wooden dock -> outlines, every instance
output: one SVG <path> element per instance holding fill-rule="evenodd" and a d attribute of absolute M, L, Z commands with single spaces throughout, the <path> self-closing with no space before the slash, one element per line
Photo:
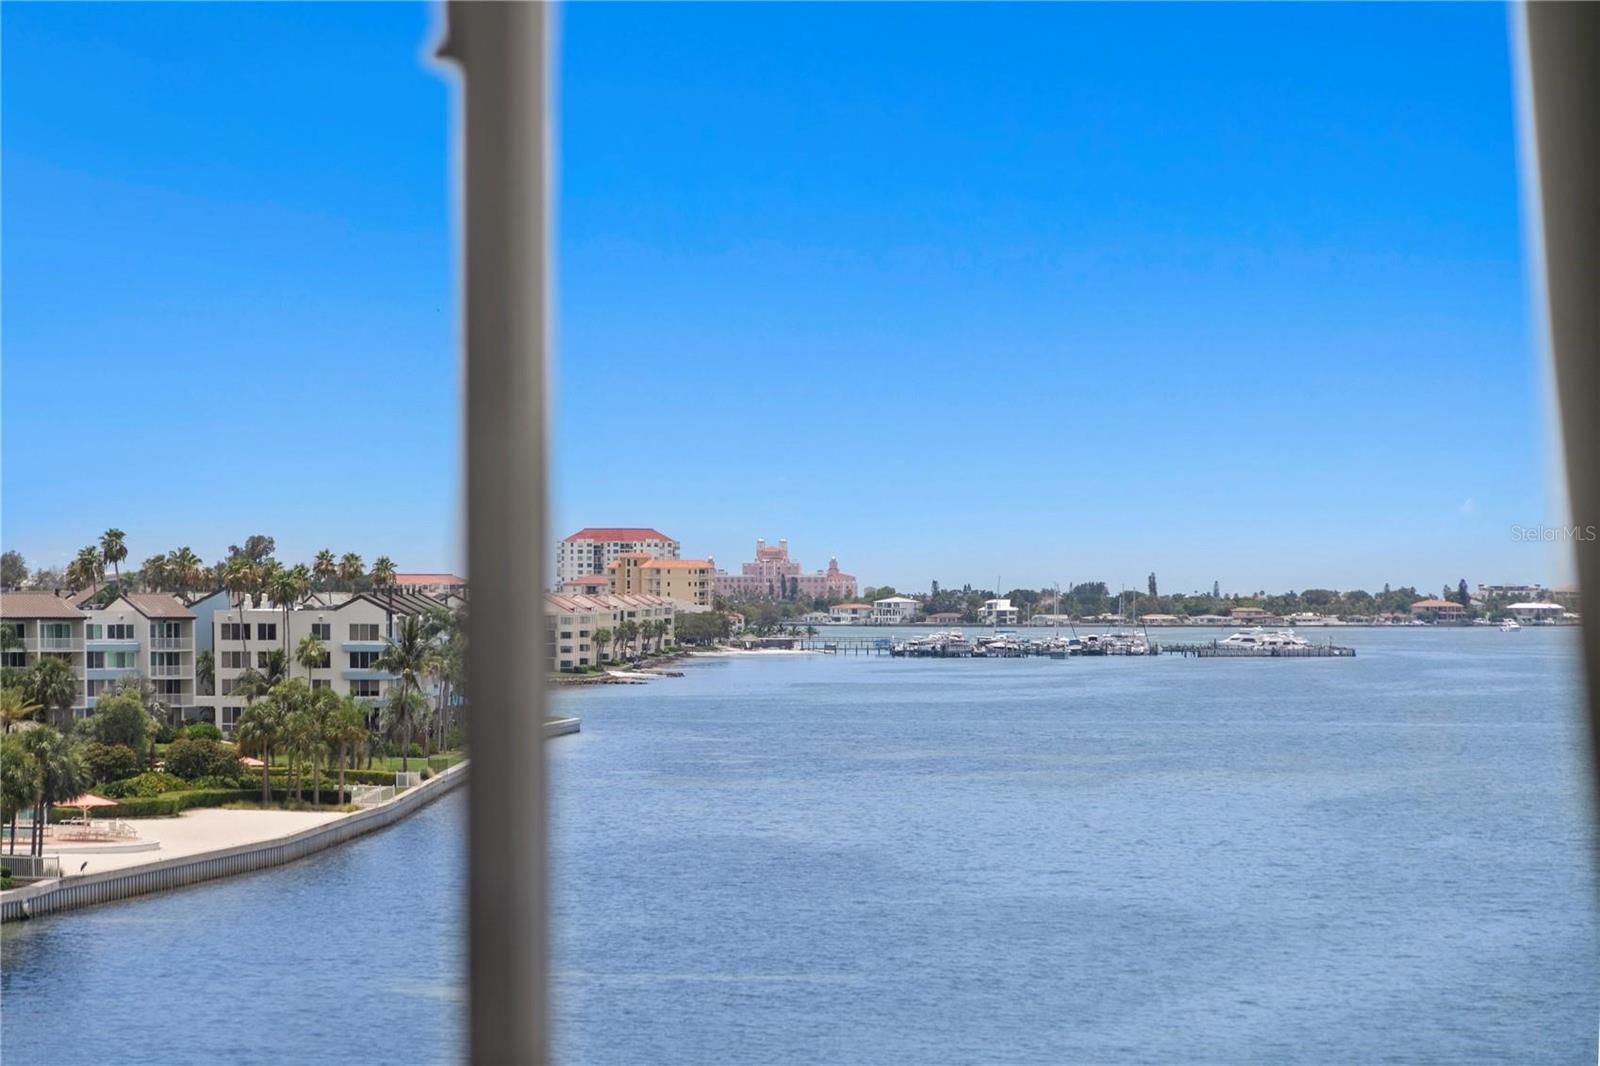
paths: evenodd
<path fill-rule="evenodd" d="M 1357 654 L 1354 648 L 1330 644 L 1315 644 L 1302 647 L 1247 647 L 1227 646 L 1218 641 L 1200 643 L 1167 643 L 1162 645 L 1162 652 L 1186 657 L 1209 658 L 1300 658 L 1353 657 Z"/>

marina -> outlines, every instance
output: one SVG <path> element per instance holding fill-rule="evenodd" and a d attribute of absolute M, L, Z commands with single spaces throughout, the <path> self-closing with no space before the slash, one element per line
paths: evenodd
<path fill-rule="evenodd" d="M 835 655 L 889 656 L 896 658 L 1043 658 L 1062 660 L 1075 657 L 1154 656 L 1165 653 L 1198 658 L 1349 658 L 1357 653 L 1353 647 L 1309 641 L 1289 631 L 1274 631 L 1253 628 L 1208 641 L 1162 643 L 1150 640 L 1145 632 L 1117 628 L 1103 633 L 1022 637 L 1009 629 L 971 638 L 959 628 L 900 638 L 841 639 L 833 638 L 798 640 L 797 648 Z"/>

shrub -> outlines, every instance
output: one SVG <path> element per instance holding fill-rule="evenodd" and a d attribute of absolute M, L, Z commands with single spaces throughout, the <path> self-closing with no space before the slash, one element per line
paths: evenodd
<path fill-rule="evenodd" d="M 106 744 L 95 741 L 82 746 L 81 755 L 84 767 L 93 782 L 114 782 L 137 775 L 143 767 L 139 754 L 130 747 L 122 744 Z"/>
<path fill-rule="evenodd" d="M 115 781 L 105 786 L 102 791 L 106 797 L 115 799 L 136 798 L 150 798 L 160 796 L 164 793 L 177 792 L 189 787 L 186 781 L 171 774 L 158 772 L 147 772 L 124 780 Z"/>
<path fill-rule="evenodd" d="M 420 771 L 419 776 L 421 780 L 425 781 L 431 778 L 433 774 L 432 770 L 425 766 Z"/>
<path fill-rule="evenodd" d="M 170 743 L 179 735 L 180 731 L 175 729 L 169 724 L 165 722 L 160 722 L 155 730 L 153 737 L 156 743 L 165 744 Z"/>
<path fill-rule="evenodd" d="M 198 722 L 189 725 L 182 731 L 182 735 L 191 740 L 204 740 L 221 741 L 223 737 L 221 730 L 212 723 Z"/>
<path fill-rule="evenodd" d="M 241 778 L 236 776 L 204 776 L 192 781 L 192 787 L 197 790 L 239 790 L 243 785 Z"/>
<path fill-rule="evenodd" d="M 183 738 L 175 741 L 166 749 L 165 766 L 167 772 L 187 780 L 194 780 L 204 777 L 216 777 L 237 778 L 241 767 L 236 751 L 215 740 Z"/>

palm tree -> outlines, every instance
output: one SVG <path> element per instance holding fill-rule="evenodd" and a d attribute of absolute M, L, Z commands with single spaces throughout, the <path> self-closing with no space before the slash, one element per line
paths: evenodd
<path fill-rule="evenodd" d="M 24 673 L 23 684 L 27 698 L 52 712 L 52 724 L 64 730 L 70 722 L 72 707 L 76 703 L 79 693 L 78 681 L 72 668 L 65 659 L 51 655 L 40 658 Z"/>
<path fill-rule="evenodd" d="M 401 690 L 414 693 L 422 703 L 422 678 L 434 668 L 435 649 L 428 623 L 419 615 L 406 615 L 402 619 L 377 659 L 377 668 L 396 676 Z M 408 732 L 407 749 L 410 741 Z"/>
<path fill-rule="evenodd" d="M 204 563 L 187 545 L 169 554 L 167 565 L 171 581 L 176 591 L 187 593 L 199 588 L 204 578 Z"/>
<path fill-rule="evenodd" d="M 290 569 L 279 568 L 272 573 L 266 591 L 282 612 L 282 642 L 286 655 L 289 647 L 289 614 L 309 588 L 309 570 L 302 564 Z"/>
<path fill-rule="evenodd" d="M 80 550 L 78 555 L 65 571 L 69 589 L 75 591 L 94 586 L 100 579 L 103 573 L 102 560 L 100 550 L 94 546 L 86 546 Z"/>
<path fill-rule="evenodd" d="M 395 587 L 396 567 L 392 560 L 386 556 L 380 556 L 374 563 L 370 575 L 374 588 L 380 590 L 391 590 Z"/>
<path fill-rule="evenodd" d="M 32 755 L 22 736 L 6 736 L 0 743 L 0 813 L 10 830 L 10 854 L 16 854 L 16 819 L 21 810 L 34 804 L 36 798 L 37 768 Z"/>
<path fill-rule="evenodd" d="M 195 674 L 197 685 L 203 690 L 202 695 L 210 695 L 214 693 L 215 685 L 215 658 L 212 649 L 202 649 L 195 655 Z"/>
<path fill-rule="evenodd" d="M 634 643 L 640 632 L 638 622 L 632 619 L 627 619 L 619 624 L 618 635 L 622 645 L 624 658 L 630 656 L 634 648 Z"/>
<path fill-rule="evenodd" d="M 254 593 L 259 584 L 260 576 L 258 568 L 244 556 L 236 556 L 227 563 L 223 576 L 223 587 L 234 597 L 238 611 L 240 632 L 244 645 L 244 656 L 247 668 L 252 665 L 249 650 L 249 629 L 244 620 L 244 606 L 246 599 Z"/>
<path fill-rule="evenodd" d="M 358 757 L 370 740 L 366 707 L 353 697 L 347 695 L 339 698 L 330 720 L 327 737 L 332 742 L 337 744 L 339 749 L 339 779 L 338 783 L 340 802 L 345 802 L 345 771 L 348 761 L 353 757 Z"/>
<path fill-rule="evenodd" d="M 312 574 L 316 580 L 318 590 L 325 590 L 331 580 L 337 573 L 337 563 L 334 555 L 330 549 L 322 549 L 316 553 L 311 569 Z"/>
<path fill-rule="evenodd" d="M 308 697 L 301 706 L 288 713 L 285 724 L 284 748 L 288 757 L 288 774 L 293 783 L 296 802 L 303 802 L 303 776 L 301 769 L 308 757 L 314 761 L 317 729 L 315 720 L 309 712 L 310 701 Z"/>
<path fill-rule="evenodd" d="M 603 651 L 612 641 L 614 636 L 613 631 L 607 627 L 602 627 L 595 630 L 593 638 L 596 649 L 596 666 L 602 665 Z"/>
<path fill-rule="evenodd" d="M 163 554 L 148 557 L 140 567 L 140 580 L 145 591 L 152 592 L 163 591 L 169 583 L 170 579 L 168 575 L 168 557 Z"/>
<path fill-rule="evenodd" d="M 306 670 L 308 683 L 311 679 L 313 669 L 324 667 L 328 653 L 319 639 L 313 635 L 308 635 L 299 642 L 296 648 L 295 659 Z"/>
<path fill-rule="evenodd" d="M 310 751 L 314 804 L 320 804 L 320 792 L 322 757 L 326 752 L 333 733 L 333 719 L 341 705 L 340 697 L 329 688 L 312 690 L 305 713 L 310 723 Z"/>
<path fill-rule="evenodd" d="M 117 582 L 120 588 L 120 562 L 127 558 L 128 552 L 125 542 L 125 533 L 119 529 L 111 528 L 104 532 L 99 541 L 101 557 L 103 561 L 112 565 Z"/>
<path fill-rule="evenodd" d="M 9 685 L 0 690 L 0 722 L 3 722 L 3 733 L 10 734 L 15 723 L 25 720 L 33 720 L 40 711 L 44 709 L 43 705 L 31 699 L 21 685 Z"/>
<path fill-rule="evenodd" d="M 360 555 L 353 552 L 347 552 L 341 558 L 338 565 L 337 575 L 339 580 L 345 587 L 346 591 L 354 591 L 356 583 L 364 576 L 364 564 Z"/>
<path fill-rule="evenodd" d="M 402 772 L 409 772 L 409 753 L 414 733 L 421 724 L 427 705 L 421 694 L 402 684 L 389 690 L 382 708 L 382 722 L 385 733 L 392 738 L 398 736 L 402 744 Z"/>
<path fill-rule="evenodd" d="M 21 734 L 22 744 L 32 758 L 35 784 L 34 801 L 34 837 L 29 853 L 39 855 L 43 852 L 43 828 L 48 818 L 49 807 L 56 802 L 71 798 L 79 792 L 84 782 L 85 774 L 76 752 L 67 738 L 53 729 L 34 729 Z"/>
<path fill-rule="evenodd" d="M 257 755 L 262 761 L 262 803 L 265 807 L 271 803 L 270 773 L 273 754 L 285 732 L 286 714 L 281 703 L 268 699 L 251 705 L 239 719 L 235 734 L 239 749 L 246 754 Z"/>

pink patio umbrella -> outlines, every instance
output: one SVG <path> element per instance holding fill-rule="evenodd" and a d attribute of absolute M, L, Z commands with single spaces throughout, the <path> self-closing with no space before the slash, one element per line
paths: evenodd
<path fill-rule="evenodd" d="M 86 792 L 56 805 L 60 806 L 77 808 L 82 811 L 86 823 L 92 818 L 88 811 L 94 808 L 118 805 L 117 801 Z"/>

